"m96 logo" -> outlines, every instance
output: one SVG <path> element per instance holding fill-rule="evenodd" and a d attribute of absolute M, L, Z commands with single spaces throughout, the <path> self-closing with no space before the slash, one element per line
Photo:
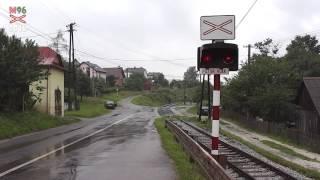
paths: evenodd
<path fill-rule="evenodd" d="M 11 23 L 17 22 L 26 23 L 26 21 L 24 19 L 26 16 L 27 11 L 25 6 L 10 6 L 9 9 L 10 19 L 11 17 L 10 22 Z"/>
<path fill-rule="evenodd" d="M 25 6 L 12 6 L 10 7 L 9 8 L 9 13 L 12 14 L 24 14 L 24 16 L 27 12 L 27 11 Z"/>

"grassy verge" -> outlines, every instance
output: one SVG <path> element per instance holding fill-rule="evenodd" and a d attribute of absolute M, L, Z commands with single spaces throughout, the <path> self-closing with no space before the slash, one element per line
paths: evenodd
<path fill-rule="evenodd" d="M 188 113 L 195 114 L 196 116 L 198 109 L 198 107 L 197 106 L 193 106 L 188 109 L 187 110 Z"/>
<path fill-rule="evenodd" d="M 280 144 L 276 143 L 272 141 L 266 140 L 262 140 L 261 142 L 266 145 L 274 149 L 280 150 L 282 152 L 289 155 L 302 159 L 309 161 L 313 161 L 318 162 L 317 160 L 313 159 L 312 159 L 301 154 L 296 152 L 293 150 L 287 147 Z"/>
<path fill-rule="evenodd" d="M 130 101 L 134 104 L 139 105 L 146 106 L 157 107 L 163 105 L 161 102 L 155 101 L 150 97 L 149 96 L 141 95 L 139 96 L 138 96 L 132 99 L 134 100 Z"/>
<path fill-rule="evenodd" d="M 246 141 L 240 137 L 232 134 L 226 131 L 222 130 L 220 130 L 221 133 L 226 136 L 230 138 L 234 139 L 239 142 L 247 146 L 258 153 L 275 162 L 289 168 L 294 170 L 308 177 L 316 179 L 320 179 L 320 172 L 319 172 L 315 170 L 308 169 L 300 165 L 296 164 L 284 159 L 265 150 Z"/>
<path fill-rule="evenodd" d="M 110 110 L 106 109 L 104 106 L 104 100 L 103 98 L 93 97 L 87 97 L 83 98 L 82 102 L 80 102 L 80 110 L 78 111 L 65 111 L 65 115 L 68 116 L 84 117 L 87 118 L 93 117 L 105 114 L 110 112 Z"/>
<path fill-rule="evenodd" d="M 257 146 L 252 144 L 238 136 L 235 135 L 221 129 L 220 130 L 221 134 L 228 137 L 233 139 L 247 146 L 256 152 L 277 163 L 294 170 L 308 177 L 316 179 L 320 179 L 320 172 L 306 168 L 300 165 L 291 162 L 271 153 Z M 195 123 L 198 126 L 205 129 L 211 129 L 211 121 L 203 123 L 204 122 L 199 122 L 196 117 L 191 117 L 177 116 L 175 118 L 177 119 L 181 119 Z"/>
<path fill-rule="evenodd" d="M 76 122 L 80 121 L 77 118 L 65 117 L 64 118 L 51 116 L 37 112 L 25 112 L 23 113 L 11 113 L 9 114 L 5 113 L 1 113 L 0 116 L 0 139 L 8 138 L 28 133 L 32 132 L 46 129 Z"/>
<path fill-rule="evenodd" d="M 121 100 L 130 96 L 133 96 L 138 95 L 144 93 L 140 91 L 119 91 L 119 93 L 114 93 L 116 92 L 112 93 L 106 94 L 102 96 L 104 100 L 105 99 L 108 100 L 112 100 L 116 102 L 120 101 Z"/>
<path fill-rule="evenodd" d="M 65 111 L 66 116 L 72 116 L 88 118 L 94 117 L 109 113 L 111 111 L 105 108 L 104 105 L 105 100 L 112 100 L 116 102 L 120 101 L 120 100 L 130 96 L 136 95 L 140 93 L 141 95 L 141 92 L 131 91 L 121 91 L 117 94 L 118 93 L 112 93 L 106 94 L 100 97 L 84 97 L 82 101 L 81 103 L 80 101 L 80 110 L 78 111 Z"/>
<path fill-rule="evenodd" d="M 160 135 L 162 146 L 166 151 L 170 157 L 174 162 L 176 170 L 178 175 L 178 179 L 183 180 L 204 180 L 205 178 L 201 175 L 201 171 L 198 166 L 194 163 L 190 163 L 189 160 L 188 156 L 183 150 L 180 144 L 177 144 L 175 140 L 174 141 L 174 137 L 164 126 L 166 117 L 161 117 L 156 119 L 155 124 L 156 128 Z"/>

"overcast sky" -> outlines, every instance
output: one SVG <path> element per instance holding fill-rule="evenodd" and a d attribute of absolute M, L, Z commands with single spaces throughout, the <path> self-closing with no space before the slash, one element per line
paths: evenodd
<path fill-rule="evenodd" d="M 200 40 L 200 16 L 209 15 L 235 15 L 237 24 L 255 0 L 122 0 L 107 0 L 103 1 L 93 0 L 88 1 L 76 0 L 48 0 L 44 1 L 36 0 L 0 0 L 0 27 L 4 27 L 9 35 L 15 34 L 20 37 L 31 37 L 41 46 L 46 46 L 51 43 L 49 39 L 59 30 L 66 31 L 66 25 L 72 22 L 76 22 L 75 42 L 76 58 L 82 61 L 90 61 L 104 67 L 120 66 L 125 67 L 144 67 L 149 71 L 163 72 L 168 79 L 181 78 L 188 67 L 196 65 L 196 48 L 202 44 L 210 42 Z M 242 62 L 247 59 L 247 51 L 243 46 L 249 43 L 254 43 L 269 37 L 280 43 L 284 50 L 286 45 L 295 35 L 310 32 L 316 34 L 320 32 L 320 1 L 314 0 L 303 1 L 299 0 L 258 0 L 255 6 L 236 31 L 236 40 L 227 42 L 238 43 L 240 53 L 239 57 Z M 26 16 L 26 28 L 21 31 L 14 30 L 9 21 L 9 6 L 25 6 L 27 11 Z M 68 32 L 63 35 L 68 41 Z M 171 61 L 157 61 L 161 59 Z M 133 60 L 146 60 L 144 61 L 131 61 Z"/>

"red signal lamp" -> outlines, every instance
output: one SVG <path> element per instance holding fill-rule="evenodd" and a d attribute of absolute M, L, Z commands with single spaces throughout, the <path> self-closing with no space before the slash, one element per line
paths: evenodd
<path fill-rule="evenodd" d="M 233 58 L 230 56 L 225 56 L 224 61 L 225 64 L 231 64 L 233 62 Z"/>
<path fill-rule="evenodd" d="M 202 62 L 206 64 L 211 62 L 211 58 L 212 59 L 209 55 L 206 55 L 202 57 Z"/>

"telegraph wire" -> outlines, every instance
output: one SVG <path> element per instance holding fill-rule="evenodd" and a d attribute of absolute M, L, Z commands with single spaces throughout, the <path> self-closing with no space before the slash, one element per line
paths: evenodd
<path fill-rule="evenodd" d="M 152 55 L 145 53 L 139 53 L 141 54 L 145 54 L 143 55 L 151 57 L 153 58 L 149 60 L 127 59 L 108 58 L 99 57 L 83 51 L 78 49 L 76 49 L 76 51 L 86 55 L 92 57 L 96 59 L 104 60 L 119 61 L 158 61 L 167 62 L 167 63 L 181 67 L 181 66 L 188 67 L 189 67 L 188 65 L 177 63 L 171 62 L 174 61 L 178 61 L 191 60 L 195 58 L 186 58 L 168 59 L 162 59 Z M 49 41 L 50 42 L 52 42 L 52 37 L 51 37 L 48 35 L 52 33 L 44 33 L 36 28 L 29 24 L 26 24 L 28 30 L 36 35 L 34 36 L 33 37 L 41 37 Z M 0 12 L 0 15 L 4 16 L 5 18 L 9 18 L 9 16 L 5 14 Z M 4 11 L 4 12 L 8 13 L 7 11 L 2 8 L 0 8 L 0 10 Z M 124 48 L 130 51 L 135 52 L 127 48 L 123 47 Z M 19 38 L 29 37 L 32 37 L 32 36 L 26 36 L 22 37 Z M 135 53 L 139 54 L 138 52 Z M 67 31 L 62 31 L 65 32 Z"/>
<path fill-rule="evenodd" d="M 255 0 L 251 6 L 249 8 L 245 14 L 236 26 L 236 30 L 237 29 L 247 16 L 249 13 L 253 8 L 257 2 L 259 0 Z"/>

